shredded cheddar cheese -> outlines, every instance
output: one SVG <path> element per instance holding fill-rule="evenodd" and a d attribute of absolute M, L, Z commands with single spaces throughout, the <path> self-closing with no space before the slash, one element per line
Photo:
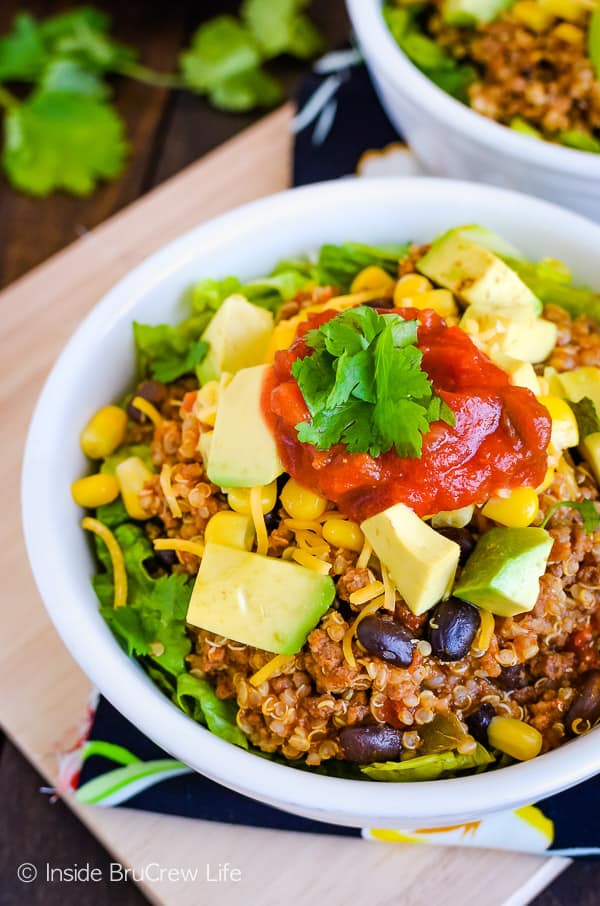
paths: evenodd
<path fill-rule="evenodd" d="M 264 682 L 272 677 L 275 673 L 279 671 L 289 662 L 294 659 L 294 655 L 279 654 L 272 658 L 249 678 L 250 683 L 257 688 Z"/>
<path fill-rule="evenodd" d="M 472 645 L 472 653 L 476 656 L 482 656 L 489 648 L 495 628 L 495 619 L 493 614 L 488 611 L 480 610 L 480 615 L 481 619 L 479 628 Z"/>
<path fill-rule="evenodd" d="M 174 518 L 181 518 L 182 513 L 171 484 L 171 475 L 172 467 L 168 463 L 164 463 L 161 470 L 160 477 L 160 485 L 170 510 Z"/>
<path fill-rule="evenodd" d="M 362 605 L 381 595 L 384 591 L 384 584 L 379 581 L 374 581 L 358 589 L 350 594 L 349 599 L 350 603 L 354 605 Z"/>
<path fill-rule="evenodd" d="M 369 542 L 365 539 L 364 545 L 360 554 L 357 560 L 356 567 L 360 569 L 366 568 L 368 564 L 373 551 L 372 547 Z"/>
<path fill-rule="evenodd" d="M 296 549 L 291 558 L 301 565 L 309 569 L 316 571 L 323 575 L 329 575 L 331 568 L 331 564 L 304 550 Z"/>
<path fill-rule="evenodd" d="M 153 424 L 158 427 L 162 424 L 163 420 L 162 416 L 154 405 L 144 398 L 140 396 L 135 396 L 132 401 L 132 405 L 141 412 L 148 417 Z"/>
<path fill-rule="evenodd" d="M 203 542 L 183 539 L 167 538 L 154 539 L 154 549 L 158 551 L 163 550 L 173 550 L 175 551 L 189 553 L 201 558 L 204 553 L 204 546 Z"/>
<path fill-rule="evenodd" d="M 380 562 L 381 571 L 384 590 L 385 599 L 383 607 L 386 611 L 394 612 L 395 610 L 396 599 L 395 588 L 391 580 L 388 572 L 384 565 Z"/>
<path fill-rule="evenodd" d="M 385 599 L 385 595 L 381 595 L 366 604 L 346 632 L 343 639 L 342 646 L 344 657 L 350 667 L 355 668 L 356 662 L 352 648 L 352 642 L 357 629 L 361 621 L 366 617 L 374 613 L 383 606 Z"/>
<path fill-rule="evenodd" d="M 95 534 L 103 541 L 107 549 L 112 563 L 114 586 L 113 608 L 125 606 L 127 602 L 127 577 L 122 550 L 115 537 L 108 527 L 97 519 L 90 517 L 84 517 L 81 523 L 82 528 Z"/>
<path fill-rule="evenodd" d="M 253 487 L 250 492 L 250 506 L 251 516 L 254 524 L 257 542 L 256 552 L 261 555 L 266 556 L 268 549 L 268 535 L 262 507 L 262 487 Z"/>

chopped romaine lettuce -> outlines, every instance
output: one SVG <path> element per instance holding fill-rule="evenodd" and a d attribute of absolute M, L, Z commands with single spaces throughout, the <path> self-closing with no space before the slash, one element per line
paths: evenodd
<path fill-rule="evenodd" d="M 320 250 L 317 267 L 318 282 L 323 285 L 333 285 L 345 292 L 349 290 L 354 277 L 363 269 L 371 265 L 376 265 L 382 268 L 392 275 L 397 275 L 398 261 L 409 251 L 409 244 L 392 245 L 377 247 L 356 243 L 349 242 L 338 246 L 329 244 L 323 245 Z"/>
<path fill-rule="evenodd" d="M 505 261 L 518 275 L 521 279 L 544 304 L 549 303 L 561 306 L 573 316 L 584 314 L 600 320 L 600 293 L 581 286 L 572 285 L 565 277 L 564 266 L 557 267 L 547 260 L 542 261 L 536 264 L 520 259 L 505 257 Z"/>
<path fill-rule="evenodd" d="M 244 748 L 248 748 L 248 739 L 236 724 L 237 709 L 233 701 L 225 701 L 218 698 L 213 687 L 208 680 L 194 676 L 188 673 L 181 673 L 178 677 L 175 698 L 176 704 L 187 714 L 195 720 L 205 724 L 211 732 L 223 739 Z"/>
<path fill-rule="evenodd" d="M 361 771 L 372 779 L 385 782 L 408 782 L 434 780 L 446 775 L 452 776 L 457 772 L 484 767 L 494 762 L 494 758 L 481 744 L 477 744 L 475 751 L 469 755 L 461 755 L 453 751 L 449 751 L 420 756 L 405 761 L 376 763 L 361 767 Z"/>

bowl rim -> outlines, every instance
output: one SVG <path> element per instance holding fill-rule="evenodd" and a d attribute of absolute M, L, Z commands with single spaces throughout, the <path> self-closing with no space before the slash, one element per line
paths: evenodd
<path fill-rule="evenodd" d="M 540 215 L 560 223 L 562 232 L 588 231 L 595 235 L 600 249 L 600 226 L 550 203 L 508 190 L 460 181 L 419 177 L 402 179 L 337 180 L 289 190 L 252 202 L 192 229 L 155 252 L 118 281 L 90 311 L 69 340 L 47 378 L 35 408 L 27 437 L 22 474 L 22 514 L 24 535 L 31 568 L 43 602 L 60 636 L 76 661 L 104 695 L 121 713 L 157 744 L 208 777 L 240 793 L 302 814 L 308 811 L 326 821 L 356 823 L 356 815 L 364 816 L 365 826 L 371 816 L 396 824 L 403 816 L 419 816 L 419 822 L 467 813 L 482 815 L 544 798 L 590 777 L 600 769 L 600 752 L 595 732 L 535 759 L 489 773 L 444 780 L 391 784 L 337 778 L 300 771 L 263 759 L 219 738 L 180 712 L 149 679 L 143 670 L 122 651 L 97 611 L 97 602 L 90 586 L 94 609 L 78 605 L 75 575 L 57 532 L 51 533 L 56 514 L 40 512 L 39 502 L 46 479 L 37 466 L 36 451 L 47 445 L 48 416 L 64 397 L 63 388 L 80 368 L 84 349 L 94 345 L 105 321 L 122 322 L 152 286 L 188 263 L 199 246 L 205 252 L 228 241 L 251 220 L 256 235 L 265 235 L 289 213 L 292 194 L 297 211 L 318 211 L 326 194 L 330 204 L 344 205 L 350 191 L 372 205 L 378 198 L 387 199 L 395 187 L 404 202 L 420 202 L 424 194 L 445 195 L 448 202 L 458 205 L 466 192 L 477 192 L 488 204 L 513 209 L 517 203 L 525 204 Z M 92 629 L 92 637 L 82 646 L 81 640 Z"/>
<path fill-rule="evenodd" d="M 486 146 L 487 150 L 497 154 L 509 154 L 527 164 L 542 165 L 557 171 L 565 171 L 576 176 L 600 177 L 600 155 L 569 148 L 523 135 L 478 113 L 455 99 L 436 85 L 413 64 L 395 41 L 386 24 L 381 11 L 383 0 L 346 0 L 347 9 L 360 46 L 367 47 L 366 62 L 371 67 L 371 59 L 376 59 L 375 69 L 381 68 L 395 88 L 403 94 L 410 94 L 417 99 L 424 111 L 447 125 L 450 131 L 460 131 L 473 141 Z"/>

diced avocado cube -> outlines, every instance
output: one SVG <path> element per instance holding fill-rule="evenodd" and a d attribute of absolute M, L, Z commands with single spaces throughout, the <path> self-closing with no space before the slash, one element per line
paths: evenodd
<path fill-rule="evenodd" d="M 211 445 L 214 431 L 206 431 L 201 434 L 200 435 L 197 446 L 198 451 L 202 458 L 205 468 L 207 468 Z"/>
<path fill-rule="evenodd" d="M 580 452 L 591 468 L 596 481 L 600 483 L 600 432 L 593 432 L 585 437 L 581 442 L 579 446 Z"/>
<path fill-rule="evenodd" d="M 542 318 L 531 316 L 527 318 L 514 318 L 512 313 L 500 310 L 494 311 L 472 305 L 464 312 L 459 326 L 468 333 L 482 338 L 489 336 L 489 341 L 484 345 L 487 354 L 502 367 L 501 360 L 503 356 L 529 363 L 543 362 L 550 354 L 556 344 L 557 336 L 557 328 L 555 324 Z"/>
<path fill-rule="evenodd" d="M 553 539 L 547 531 L 538 527 L 516 528 L 499 528 L 494 528 L 482 535 L 468 560 L 453 590 L 454 595 L 494 614 L 505 617 L 531 611 L 537 600 L 540 588 L 539 579 L 545 572 L 549 555 L 553 545 Z"/>
<path fill-rule="evenodd" d="M 221 487 L 255 487 L 269 484 L 284 471 L 278 454 L 275 440 L 262 412 L 261 397 L 264 378 L 269 365 L 258 365 L 238 372 L 220 395 L 215 424 L 208 450 L 207 475 L 212 482 Z"/>
<path fill-rule="evenodd" d="M 486 311 L 504 315 L 514 319 L 528 320 L 541 314 L 542 304 L 519 277 L 498 255 L 469 238 L 468 229 L 459 227 L 450 230 L 435 240 L 430 249 L 418 262 L 417 269 L 433 281 L 450 290 L 464 302 Z"/>
<path fill-rule="evenodd" d="M 600 368 L 593 366 L 583 366 L 570 371 L 555 374 L 555 379 L 559 383 L 565 397 L 573 402 L 578 402 L 585 397 L 590 398 L 594 403 L 597 409 L 600 413 Z"/>
<path fill-rule="evenodd" d="M 294 654 L 301 650 L 310 631 L 315 627 L 331 605 L 335 595 L 335 587 L 331 578 L 294 563 L 213 543 L 207 543 L 191 597 L 186 621 L 194 626 L 242 643 L 277 654 Z"/>
<path fill-rule="evenodd" d="M 389 574 L 399 592 L 412 612 L 417 615 L 424 613 L 449 594 L 458 564 L 460 550 L 459 546 L 434 530 L 404 504 L 399 503 L 362 522 L 361 529 Z"/>
<path fill-rule="evenodd" d="M 261 363 L 265 355 L 273 328 L 273 318 L 272 313 L 253 304 L 240 294 L 235 294 L 225 300 L 202 335 L 202 339 L 209 344 L 208 353 L 197 369 L 198 377 L 202 384 L 218 379 L 223 372 L 234 373 L 241 369 Z"/>
<path fill-rule="evenodd" d="M 442 9 L 442 18 L 446 24 L 458 27 L 469 27 L 490 22 L 497 18 L 500 14 L 512 4 L 513 0 L 443 0 Z"/>
<path fill-rule="evenodd" d="M 503 369 L 509 375 L 510 381 L 513 385 L 525 388 L 530 390 L 537 396 L 541 395 L 542 391 L 539 379 L 531 363 L 514 358 L 501 353 L 493 357 L 493 362 Z"/>

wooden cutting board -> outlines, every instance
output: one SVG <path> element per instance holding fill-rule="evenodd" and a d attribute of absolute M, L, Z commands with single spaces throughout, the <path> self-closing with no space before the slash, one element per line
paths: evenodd
<path fill-rule="evenodd" d="M 284 107 L 226 144 L 82 238 L 0 294 L 1 341 L 0 432 L 4 482 L 0 553 L 4 603 L 0 613 L 0 719 L 7 733 L 52 785 L 57 779 L 56 749 L 66 750 L 76 741 L 91 686 L 64 648 L 49 621 L 32 581 L 20 532 L 19 477 L 23 445 L 33 406 L 48 371 L 74 327 L 112 284 L 153 251 L 187 229 L 237 205 L 288 187 L 292 144 L 289 129 L 291 107 Z M 328 901 L 329 905 L 368 901 L 373 906 L 402 902 L 404 906 L 483 906 L 514 906 L 528 902 L 568 864 L 568 860 L 485 851 L 414 847 L 324 836 L 251 829 L 120 809 L 85 807 L 68 803 L 117 860 L 141 873 L 151 863 L 177 868 L 200 868 L 195 881 L 140 882 L 150 900 L 168 906 L 195 906 L 200 902 L 227 906 Z M 214 876 L 225 862 L 239 868 L 242 880 L 217 882 L 206 879 L 207 865 Z"/>

